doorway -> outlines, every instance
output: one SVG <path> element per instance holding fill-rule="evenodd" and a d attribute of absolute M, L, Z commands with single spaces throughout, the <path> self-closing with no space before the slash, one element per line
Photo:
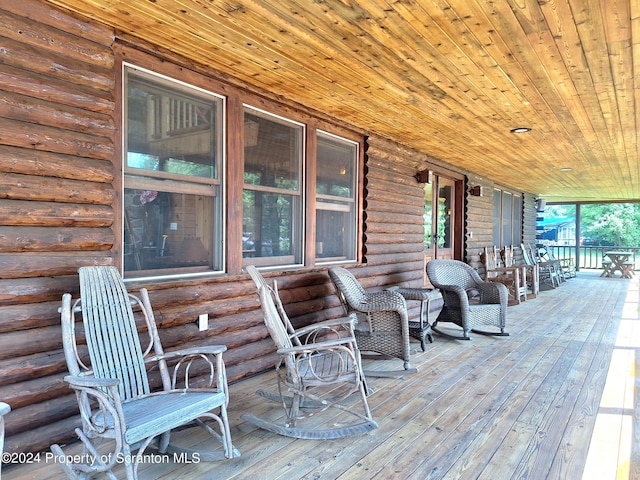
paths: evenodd
<path fill-rule="evenodd" d="M 439 175 L 433 173 L 432 182 L 424 184 L 424 266 L 430 259 L 461 259 L 462 251 L 462 226 L 463 180 Z M 427 282 L 425 269 L 425 282 Z"/>
<path fill-rule="evenodd" d="M 434 175 L 434 181 L 424 185 L 424 224 L 425 228 L 424 241 L 425 254 L 428 258 L 453 259 L 453 245 L 454 233 L 453 229 L 455 208 L 455 182 L 451 179 Z"/>

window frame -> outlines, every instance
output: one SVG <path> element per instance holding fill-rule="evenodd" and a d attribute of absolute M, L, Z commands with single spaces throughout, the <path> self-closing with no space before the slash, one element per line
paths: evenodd
<path fill-rule="evenodd" d="M 355 149 L 352 168 L 353 176 L 351 184 L 352 194 L 350 197 L 342 197 L 335 195 L 321 194 L 317 193 L 317 187 L 318 169 L 316 164 L 315 178 L 316 180 L 314 221 L 317 226 L 317 215 L 318 211 L 333 211 L 350 212 L 352 230 L 351 249 L 353 253 L 351 258 L 347 255 L 336 257 L 319 258 L 317 254 L 318 242 L 317 231 L 315 237 L 315 252 L 314 259 L 316 265 L 352 264 L 358 261 L 358 243 L 359 221 L 358 215 L 360 194 L 358 180 L 360 176 L 360 154 L 361 146 L 359 142 L 322 130 L 316 130 L 316 142 L 318 143 L 319 138 L 323 137 L 352 145 Z M 316 143 L 316 162 L 317 160 L 318 145 Z M 351 209 L 347 210 L 347 205 L 351 205 Z"/>
<path fill-rule="evenodd" d="M 514 245 L 521 245 L 523 236 L 523 194 L 510 189 L 498 187 L 494 187 L 493 192 L 492 221 L 493 219 L 492 238 L 494 245 L 500 247 Z M 509 244 L 505 243 L 505 208 L 506 203 L 508 203 L 509 209 Z M 505 203 L 508 194 L 510 201 Z"/>
<path fill-rule="evenodd" d="M 121 221 L 120 238 L 121 246 L 125 246 L 125 203 L 124 198 L 126 189 L 155 189 L 163 192 L 219 198 L 213 202 L 219 202 L 219 206 L 212 209 L 218 211 L 217 218 L 212 219 L 211 243 L 207 246 L 212 263 L 209 267 L 169 267 L 165 269 L 125 270 L 125 249 L 121 248 L 121 268 L 126 281 L 169 279 L 217 275 L 226 272 L 226 253 L 224 249 L 227 225 L 226 210 L 227 187 L 226 174 L 227 167 L 226 142 L 227 130 L 226 97 L 215 92 L 127 61 L 121 61 L 122 80 L 121 84 L 122 132 L 121 138 L 122 144 L 120 190 L 122 197 L 120 208 Z M 218 107 L 215 121 L 218 126 L 212 134 L 217 135 L 216 144 L 216 174 L 213 178 L 209 178 L 159 171 L 143 168 L 129 167 L 128 162 L 128 87 L 130 74 L 168 88 L 185 92 L 185 96 L 191 94 L 205 98 L 209 96 Z M 219 269 L 214 265 L 219 263 Z"/>
<path fill-rule="evenodd" d="M 244 161 L 242 189 L 240 193 L 241 197 L 245 190 L 258 191 L 286 196 L 295 196 L 299 198 L 298 204 L 296 208 L 298 219 L 294 213 L 292 220 L 292 232 L 293 254 L 289 255 L 256 257 L 242 257 L 242 265 L 252 264 L 258 267 L 279 268 L 290 268 L 301 267 L 305 265 L 306 239 L 306 187 L 307 133 L 307 125 L 296 120 L 244 103 L 243 108 L 243 126 L 244 124 L 244 115 L 248 112 L 253 115 L 285 125 L 295 125 L 301 128 L 298 150 L 299 154 L 298 167 L 298 184 L 296 189 L 288 189 L 268 186 L 248 184 L 244 181 L 244 174 L 246 170 L 246 156 Z M 295 236 L 300 237 L 298 245 Z M 243 132 L 244 139 L 248 133 Z M 243 219 L 244 217 L 244 204 L 243 206 Z M 300 261 L 295 261 L 297 256 Z"/>

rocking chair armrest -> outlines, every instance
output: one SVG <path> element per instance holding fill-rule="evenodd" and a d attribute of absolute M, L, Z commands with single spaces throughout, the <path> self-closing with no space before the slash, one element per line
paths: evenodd
<path fill-rule="evenodd" d="M 91 377 L 79 376 L 68 375 L 64 377 L 65 381 L 74 387 L 83 388 L 103 388 L 114 387 L 118 385 L 119 381 L 118 379 L 108 378 L 103 379 Z"/>
<path fill-rule="evenodd" d="M 344 327 L 350 331 L 354 328 L 357 323 L 357 316 L 353 313 L 348 317 L 344 317 L 311 324 L 307 326 L 297 329 L 293 336 L 299 336 L 325 329 L 332 329 L 336 327 Z"/>
<path fill-rule="evenodd" d="M 147 359 L 148 362 L 154 362 L 162 359 L 167 360 L 182 357 L 198 355 L 216 355 L 221 354 L 227 350 L 226 345 L 210 345 L 206 346 L 201 346 L 166 352 L 161 356 L 152 356 Z"/>
<path fill-rule="evenodd" d="M 325 350 L 346 345 L 353 344 L 356 342 L 355 337 L 342 337 L 344 338 L 335 339 L 303 345 L 277 349 L 277 353 L 286 355 L 300 353 Z"/>
<path fill-rule="evenodd" d="M 515 266 L 513 267 L 497 267 L 492 269 L 488 269 L 487 272 L 492 273 L 492 272 L 501 273 L 512 273 L 515 271 L 520 269 L 520 267 L 519 266 Z"/>

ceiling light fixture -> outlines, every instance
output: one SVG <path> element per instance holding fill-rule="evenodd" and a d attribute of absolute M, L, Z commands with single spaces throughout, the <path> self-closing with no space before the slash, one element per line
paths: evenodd
<path fill-rule="evenodd" d="M 511 133 L 526 133 L 531 131 L 531 128 L 527 127 L 519 127 L 511 129 Z"/>
<path fill-rule="evenodd" d="M 562 167 L 564 168 L 560 168 L 559 171 L 564 172 L 568 172 L 574 170 L 570 167 Z"/>

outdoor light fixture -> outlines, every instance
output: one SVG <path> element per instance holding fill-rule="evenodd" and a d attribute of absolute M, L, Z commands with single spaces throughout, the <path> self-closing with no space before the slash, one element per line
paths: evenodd
<path fill-rule="evenodd" d="M 432 178 L 433 172 L 430 170 L 426 169 L 426 170 L 421 171 L 416 174 L 415 177 L 419 184 L 420 183 L 428 183 L 428 184 L 432 183 Z"/>
<path fill-rule="evenodd" d="M 519 127 L 511 129 L 511 133 L 526 133 L 531 131 L 531 128 L 527 127 Z"/>
<path fill-rule="evenodd" d="M 475 196 L 481 197 L 483 192 L 482 188 L 483 187 L 478 185 L 478 186 L 471 187 L 470 191 L 470 195 Z"/>

